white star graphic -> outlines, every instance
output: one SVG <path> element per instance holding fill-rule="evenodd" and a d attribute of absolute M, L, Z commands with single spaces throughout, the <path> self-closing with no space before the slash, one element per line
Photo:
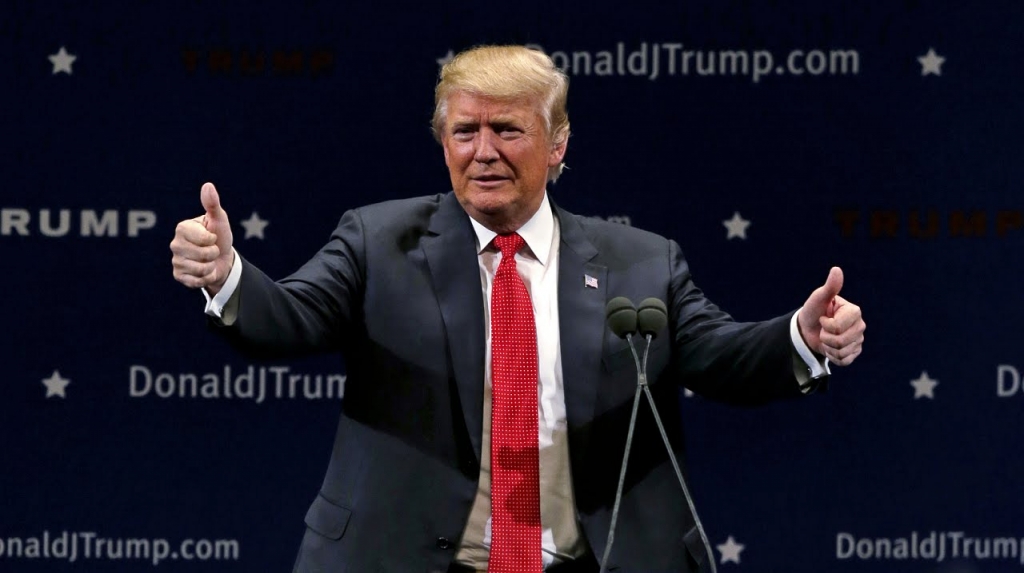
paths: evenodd
<path fill-rule="evenodd" d="M 245 228 L 245 232 L 244 239 L 257 238 L 264 240 L 264 229 L 269 224 L 268 220 L 261 219 L 256 212 L 253 212 L 249 219 L 241 221 L 241 225 Z"/>
<path fill-rule="evenodd" d="M 450 62 L 454 57 L 454 53 L 450 48 L 447 53 L 443 57 L 436 59 L 436 61 L 439 67 L 442 67 Z"/>
<path fill-rule="evenodd" d="M 926 55 L 917 58 L 921 65 L 922 66 L 921 75 L 924 76 L 931 74 L 941 76 L 941 67 L 945 60 L 945 58 L 940 56 L 930 47 L 928 52 Z"/>
<path fill-rule="evenodd" d="M 751 224 L 750 220 L 743 219 L 737 210 L 734 214 L 731 219 L 723 220 L 722 223 L 727 229 L 727 240 L 734 238 L 746 239 L 746 230 Z"/>
<path fill-rule="evenodd" d="M 72 75 L 72 64 L 77 58 L 77 56 L 68 53 L 63 45 L 60 49 L 56 54 L 54 54 L 47 57 L 53 65 L 52 74 L 56 74 L 62 72 Z"/>
<path fill-rule="evenodd" d="M 42 380 L 42 384 L 46 386 L 46 398 L 57 396 L 65 399 L 65 390 L 67 386 L 72 380 L 61 377 L 58 370 L 54 370 L 52 376 Z"/>
<path fill-rule="evenodd" d="M 721 558 L 720 563 L 723 564 L 730 562 L 740 564 L 740 553 L 744 550 L 745 546 L 736 542 L 736 540 L 730 535 L 725 543 L 720 544 L 716 546 L 721 554 Z"/>
<path fill-rule="evenodd" d="M 914 389 L 914 399 L 925 397 L 930 399 L 934 399 L 934 390 L 940 381 L 930 378 L 926 371 L 922 371 L 921 376 L 909 382 Z"/>

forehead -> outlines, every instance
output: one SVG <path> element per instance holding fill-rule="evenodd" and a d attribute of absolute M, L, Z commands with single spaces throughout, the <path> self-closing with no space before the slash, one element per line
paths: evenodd
<path fill-rule="evenodd" d="M 484 121 L 492 119 L 517 119 L 525 121 L 532 121 L 541 117 L 538 99 L 527 96 L 512 98 L 497 98 L 489 96 L 484 96 L 460 91 L 449 95 L 447 102 L 447 123 L 458 121 Z"/>

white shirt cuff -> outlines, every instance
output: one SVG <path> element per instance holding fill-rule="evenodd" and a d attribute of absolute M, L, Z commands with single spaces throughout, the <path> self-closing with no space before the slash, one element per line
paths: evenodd
<path fill-rule="evenodd" d="M 831 374 L 829 366 L 829 361 L 827 357 L 820 360 L 815 356 L 806 344 L 799 332 L 798 319 L 798 313 L 794 313 L 790 323 L 790 332 L 791 338 L 794 348 L 799 356 L 807 366 L 809 378 L 812 380 L 826 376 Z"/>
<path fill-rule="evenodd" d="M 242 269 L 242 264 L 239 256 L 233 247 L 234 257 L 234 261 L 226 281 L 220 290 L 215 296 L 211 297 L 206 288 L 201 289 L 206 299 L 205 314 L 218 318 L 222 317 L 223 308 L 237 288 L 239 282 Z"/>

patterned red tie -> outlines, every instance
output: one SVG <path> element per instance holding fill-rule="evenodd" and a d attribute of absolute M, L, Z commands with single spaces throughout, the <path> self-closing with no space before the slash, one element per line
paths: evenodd
<path fill-rule="evenodd" d="M 530 296 L 516 269 L 515 255 L 526 243 L 519 234 L 495 236 L 494 242 L 503 255 L 493 281 L 491 305 L 492 382 L 491 471 L 492 538 L 488 568 L 488 573 L 538 573 L 542 572 L 538 440 L 538 366 L 535 323 Z"/>

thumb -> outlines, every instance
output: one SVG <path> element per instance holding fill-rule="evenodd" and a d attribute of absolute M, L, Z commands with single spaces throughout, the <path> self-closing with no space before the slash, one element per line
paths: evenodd
<path fill-rule="evenodd" d="M 221 206 L 218 192 L 212 183 L 207 182 L 202 186 L 201 193 L 201 202 L 206 211 L 207 220 L 211 219 L 216 223 L 227 216 Z"/>
<path fill-rule="evenodd" d="M 844 280 L 843 270 L 839 267 L 832 267 L 824 285 L 823 288 L 828 297 L 829 302 L 837 296 L 842 288 Z"/>
<path fill-rule="evenodd" d="M 834 300 L 842 288 L 844 279 L 842 270 L 838 267 L 832 267 L 824 285 L 813 291 L 806 304 L 820 316 L 824 315 L 831 316 L 832 309 Z"/>

